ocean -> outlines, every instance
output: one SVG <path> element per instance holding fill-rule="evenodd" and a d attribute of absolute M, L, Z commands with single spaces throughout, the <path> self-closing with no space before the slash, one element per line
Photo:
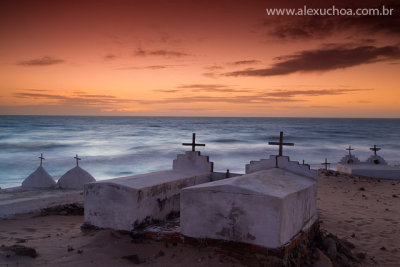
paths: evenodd
<path fill-rule="evenodd" d="M 268 145 L 268 141 L 278 141 L 280 131 L 284 131 L 284 141 L 296 143 L 293 147 L 284 147 L 283 154 L 289 156 L 291 160 L 304 161 L 315 169 L 321 168 L 326 157 L 331 164 L 330 168 L 335 170 L 335 163 L 348 153 L 346 149 L 349 145 L 356 150 L 351 152 L 362 161 L 374 153 L 368 149 L 375 144 L 383 149 L 377 153 L 382 156 L 392 165 L 400 165 L 400 119 L 349 119 L 317 118 L 232 118 L 210 117 L 100 117 L 78 116 L 0 116 L 0 188 L 19 186 L 24 179 L 40 165 L 39 157 L 42 152 L 44 157 L 43 166 L 56 179 L 60 178 L 64 173 L 76 165 L 75 157 L 77 153 L 82 160 L 78 164 L 88 171 L 98 180 L 118 177 L 172 168 L 172 160 L 179 154 L 192 148 L 183 146 L 182 143 L 191 143 L 192 133 L 196 133 L 196 142 L 206 144 L 206 146 L 197 148 L 204 155 L 208 155 L 214 163 L 214 170 L 244 173 L 245 165 L 252 160 L 258 160 L 278 153 L 278 146 Z"/>

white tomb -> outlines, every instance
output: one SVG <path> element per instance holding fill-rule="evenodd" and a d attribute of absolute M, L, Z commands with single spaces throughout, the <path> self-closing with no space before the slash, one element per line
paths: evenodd
<path fill-rule="evenodd" d="M 22 182 L 22 188 L 50 188 L 55 187 L 56 183 L 51 175 L 46 171 L 42 165 L 44 158 L 42 153 L 40 157 L 39 156 L 40 162 L 40 166 L 32 173 Z"/>
<path fill-rule="evenodd" d="M 174 161 L 172 170 L 167 170 L 100 181 L 85 185 L 84 196 L 85 224 L 103 228 L 110 228 L 118 230 L 132 230 L 140 225 L 166 219 L 169 215 L 180 211 L 180 195 L 181 189 L 190 186 L 211 181 L 212 177 L 213 165 L 207 156 L 203 156 L 197 151 L 189 151 L 182 155 L 178 155 Z"/>
<path fill-rule="evenodd" d="M 354 164 L 360 164 L 361 162 L 357 157 L 351 154 L 351 151 L 354 150 L 350 145 L 346 150 L 350 151 L 349 152 L 347 156 L 346 154 L 338 163 L 339 164 L 345 164 L 349 165 Z"/>
<path fill-rule="evenodd" d="M 400 168 L 398 167 L 386 165 L 380 165 L 365 163 L 359 163 L 361 164 L 345 165 L 341 164 L 337 164 L 337 171 L 349 174 L 364 176 L 374 178 L 387 179 L 391 179 L 400 180 Z"/>
<path fill-rule="evenodd" d="M 80 167 L 79 168 L 78 161 L 82 159 L 80 159 L 77 154 L 75 158 L 77 166 L 73 168 L 68 171 L 58 180 L 57 185 L 59 188 L 66 189 L 71 189 L 82 190 L 84 189 L 84 185 L 90 182 L 95 182 L 96 180 L 90 173 Z"/>
<path fill-rule="evenodd" d="M 272 156 L 268 159 L 263 159 L 259 161 L 251 161 L 246 167 L 246 175 L 184 188 L 181 193 L 181 210 L 180 214 L 181 232 L 185 237 L 200 239 L 223 240 L 250 244 L 267 248 L 279 248 L 290 242 L 296 235 L 312 226 L 317 219 L 316 199 L 317 189 L 317 171 L 310 169 L 308 165 L 301 165 L 297 162 L 290 161 L 288 157 L 282 156 Z"/>
<path fill-rule="evenodd" d="M 96 180 L 90 173 L 78 166 L 76 166 L 68 171 L 58 180 L 57 185 L 59 188 L 66 189 L 72 189 L 83 190 L 85 184 L 96 181 Z"/>
<path fill-rule="evenodd" d="M 369 157 L 366 161 L 366 163 L 374 165 L 388 165 L 388 164 L 381 156 L 375 155 L 373 155 Z"/>
<path fill-rule="evenodd" d="M 393 166 L 389 166 L 385 160 L 381 157 L 375 153 L 381 149 L 377 148 L 375 144 L 370 150 L 374 151 L 374 155 L 370 156 L 365 162 L 360 162 L 359 159 L 356 163 L 349 164 L 342 160 L 337 164 L 337 171 L 349 174 L 364 176 L 373 178 L 390 179 L 400 179 L 400 168 Z"/>
<path fill-rule="evenodd" d="M 56 183 L 53 178 L 43 167 L 44 166 L 39 166 L 36 170 L 27 177 L 22 183 L 22 187 L 25 188 L 48 188 L 55 187 Z"/>

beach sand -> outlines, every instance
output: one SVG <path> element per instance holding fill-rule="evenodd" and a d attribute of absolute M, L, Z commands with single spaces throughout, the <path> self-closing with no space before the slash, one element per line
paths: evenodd
<path fill-rule="evenodd" d="M 137 264 L 155 266 L 256 266 L 257 261 L 251 262 L 241 262 L 236 259 L 216 253 L 216 249 L 212 247 L 199 248 L 183 244 L 177 244 L 147 240 L 135 243 L 129 234 L 108 230 L 93 230 L 81 231 L 80 227 L 83 222 L 83 215 L 52 215 L 42 216 L 38 213 L 31 213 L 0 220 L 0 265 L 14 266 L 18 265 L 27 266 L 131 266 Z M 321 222 L 321 229 L 349 241 L 355 245 L 353 253 L 362 259 L 365 254 L 365 259 L 361 260 L 361 266 L 400 266 L 400 181 L 371 179 L 341 174 L 332 171 L 320 172 L 318 186 L 318 208 Z M 17 255 L 6 248 L 14 245 L 20 245 L 35 249 L 39 255 L 35 258 Z"/>
<path fill-rule="evenodd" d="M 320 219 L 322 221 L 321 228 L 341 238 L 349 241 L 355 245 L 354 254 L 361 253 L 366 253 L 366 259 L 362 262 L 362 266 L 400 266 L 400 180 L 391 180 L 364 178 L 351 175 L 340 174 L 332 171 L 320 172 L 318 184 L 318 198 L 317 202 Z"/>

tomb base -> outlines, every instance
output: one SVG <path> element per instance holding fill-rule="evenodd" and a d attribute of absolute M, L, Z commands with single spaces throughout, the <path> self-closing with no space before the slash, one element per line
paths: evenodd
<path fill-rule="evenodd" d="M 319 221 L 316 217 L 308 224 L 304 226 L 302 230 L 287 243 L 278 247 L 269 247 L 269 248 L 257 245 L 240 242 L 228 241 L 220 239 L 206 238 L 196 238 L 185 236 L 181 233 L 179 218 L 157 225 L 151 225 L 145 228 L 142 233 L 141 238 L 158 241 L 187 244 L 198 247 L 206 247 L 208 246 L 215 247 L 217 253 L 227 255 L 242 260 L 245 255 L 259 254 L 278 257 L 278 258 L 282 259 L 291 257 L 292 254 L 297 253 L 299 246 L 311 247 L 315 236 L 319 231 Z"/>
<path fill-rule="evenodd" d="M 400 180 L 400 168 L 392 166 L 386 165 L 381 165 L 364 163 L 358 164 L 342 164 L 338 163 L 337 166 L 337 171 L 345 173 L 350 174 L 368 177 L 374 178 L 387 179 L 393 179 Z"/>

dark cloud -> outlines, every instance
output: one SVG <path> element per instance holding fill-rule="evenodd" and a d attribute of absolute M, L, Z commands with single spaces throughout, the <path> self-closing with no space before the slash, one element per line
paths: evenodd
<path fill-rule="evenodd" d="M 314 96 L 335 95 L 341 95 L 350 93 L 355 92 L 371 90 L 372 89 L 316 89 L 312 90 L 278 90 L 268 93 L 265 94 L 269 96 L 282 97 L 286 97 L 305 96 Z"/>
<path fill-rule="evenodd" d="M 167 89 L 160 89 L 156 90 L 153 90 L 157 92 L 168 93 L 177 93 L 182 92 L 182 90 L 172 89 L 171 90 Z"/>
<path fill-rule="evenodd" d="M 343 89 L 321 89 L 299 90 L 266 90 L 243 88 L 237 89 L 226 85 L 220 84 L 188 84 L 175 87 L 178 89 L 165 89 L 153 90 L 157 92 L 168 93 L 176 94 L 176 93 L 199 92 L 212 92 L 235 93 L 250 93 L 254 94 L 254 96 L 263 98 L 266 97 L 291 98 L 299 96 L 313 96 L 336 95 L 340 95 L 358 92 L 363 91 L 368 91 L 373 89 L 357 89 L 353 88 Z"/>
<path fill-rule="evenodd" d="M 183 85 L 177 86 L 177 88 L 186 89 L 205 89 L 203 88 L 209 89 L 224 88 L 228 87 L 227 85 L 219 84 L 185 84 L 187 85 Z"/>
<path fill-rule="evenodd" d="M 205 103 L 209 103 L 213 102 L 214 103 L 219 102 L 217 103 L 248 104 L 264 104 L 271 103 L 294 102 L 302 102 L 305 100 L 301 100 L 286 98 L 268 97 L 257 95 L 248 95 L 246 96 L 226 96 L 222 97 L 202 96 L 189 96 L 169 98 L 165 98 L 159 102 L 164 103 L 201 103 L 199 102 Z"/>
<path fill-rule="evenodd" d="M 76 92 L 72 95 L 68 96 L 57 94 L 49 94 L 26 92 L 21 93 L 16 93 L 12 95 L 16 98 L 39 99 L 46 101 L 56 101 L 56 105 L 66 105 L 77 106 L 81 105 L 96 106 L 107 106 L 116 104 L 136 102 L 135 100 L 118 98 L 114 96 L 110 95 L 102 95 L 86 94 L 83 92 Z"/>
<path fill-rule="evenodd" d="M 237 65 L 244 65 L 257 64 L 261 62 L 262 61 L 256 60 L 243 60 L 239 61 L 235 61 L 230 64 Z"/>
<path fill-rule="evenodd" d="M 43 56 L 45 57 L 40 58 L 23 61 L 17 63 L 18 65 L 27 66 L 47 66 L 65 63 L 66 61 L 62 59 L 59 59 L 48 56 Z"/>
<path fill-rule="evenodd" d="M 219 74 L 220 73 L 212 72 L 204 72 L 206 73 L 202 73 L 202 75 L 208 78 L 210 78 L 217 79 Z"/>
<path fill-rule="evenodd" d="M 223 69 L 223 67 L 222 66 L 214 65 L 212 66 L 207 66 L 203 68 L 210 71 L 211 71 L 220 70 L 218 69 Z"/>
<path fill-rule="evenodd" d="M 115 70 L 140 70 L 144 69 L 155 70 L 163 69 L 175 67 L 186 66 L 184 65 L 149 65 L 151 66 L 146 66 L 142 67 L 134 66 L 125 67 L 115 68 Z"/>
<path fill-rule="evenodd" d="M 254 90 L 240 88 L 242 89 L 236 89 L 226 85 L 220 84 L 187 84 L 185 85 L 176 86 L 178 90 L 170 90 L 168 91 L 173 91 L 173 93 L 180 92 L 185 92 L 189 91 L 194 92 L 214 92 L 235 93 L 243 93 L 254 92 Z M 167 91 L 162 91 L 165 92 Z"/>
<path fill-rule="evenodd" d="M 201 95 L 195 96 L 189 95 L 180 97 L 166 98 L 155 102 L 160 103 L 193 103 L 206 102 L 211 103 L 211 102 L 239 104 L 258 104 L 281 103 L 306 102 L 306 99 L 296 99 L 297 96 L 314 96 L 339 95 L 352 93 L 369 90 L 371 89 L 325 89 L 303 90 L 276 90 L 269 92 L 263 92 L 258 90 L 249 95 L 250 89 L 234 89 L 224 88 L 224 85 L 185 85 L 179 87 L 184 88 L 195 88 L 206 91 L 214 87 L 217 91 L 221 89 L 221 92 L 238 93 L 248 93 L 244 95 L 234 95 L 230 94 L 221 97 L 217 96 L 207 96 Z M 170 93 L 177 93 L 177 90 L 171 90 Z M 143 102 L 143 104 L 150 104 L 150 102 Z M 164 92 L 168 92 L 166 89 Z"/>
<path fill-rule="evenodd" d="M 396 4 L 386 4 L 385 7 L 394 9 L 394 15 L 378 16 L 376 15 L 364 16 L 285 16 L 275 17 L 264 22 L 262 25 L 269 28 L 268 34 L 285 40 L 302 39 L 319 39 L 331 36 L 334 34 L 343 32 L 356 34 L 369 35 L 372 33 L 375 35 L 381 33 L 396 38 L 400 38 L 400 17 L 399 15 L 400 5 Z M 382 6 L 377 6 L 378 10 L 382 10 Z M 357 7 L 353 7 L 354 9 L 362 7 L 359 6 Z"/>
<path fill-rule="evenodd" d="M 223 96 L 195 95 L 186 95 L 175 97 L 168 97 L 158 100 L 139 100 L 119 98 L 113 95 L 91 94 L 80 91 L 75 91 L 70 95 L 38 93 L 33 90 L 13 94 L 14 98 L 35 99 L 39 99 L 44 101 L 44 105 L 52 105 L 81 107 L 112 108 L 117 104 L 135 104 L 148 105 L 157 104 L 180 103 L 220 103 L 261 105 L 275 103 L 286 103 L 305 102 L 309 100 L 305 99 L 297 99 L 296 96 L 309 96 L 334 95 L 353 93 L 369 89 L 325 89 L 303 90 L 278 90 L 268 91 L 245 89 L 233 89 L 228 86 L 220 84 L 193 84 L 189 85 L 181 85 L 178 89 L 164 90 L 154 90 L 165 93 L 183 93 L 188 91 L 195 92 L 209 92 L 209 90 L 215 90 L 218 92 L 228 93 Z"/>
<path fill-rule="evenodd" d="M 400 49 L 396 46 L 386 46 L 382 47 L 370 46 L 364 46 L 352 47 L 340 45 L 336 46 L 331 46 L 320 49 L 302 51 L 296 54 L 280 57 L 281 61 L 272 65 L 272 67 L 260 69 L 249 68 L 244 70 L 226 73 L 223 75 L 230 76 L 267 76 L 284 75 L 299 72 L 319 72 L 351 67 L 359 65 L 400 58 Z"/>
<path fill-rule="evenodd" d="M 118 58 L 118 56 L 114 54 L 110 53 L 106 55 L 105 54 L 104 59 L 109 60 L 113 60 L 117 58 Z"/>
<path fill-rule="evenodd" d="M 172 57 L 182 57 L 189 56 L 189 54 L 183 52 L 170 50 L 144 50 L 139 48 L 135 51 L 135 55 L 138 56 L 153 56 Z"/>

